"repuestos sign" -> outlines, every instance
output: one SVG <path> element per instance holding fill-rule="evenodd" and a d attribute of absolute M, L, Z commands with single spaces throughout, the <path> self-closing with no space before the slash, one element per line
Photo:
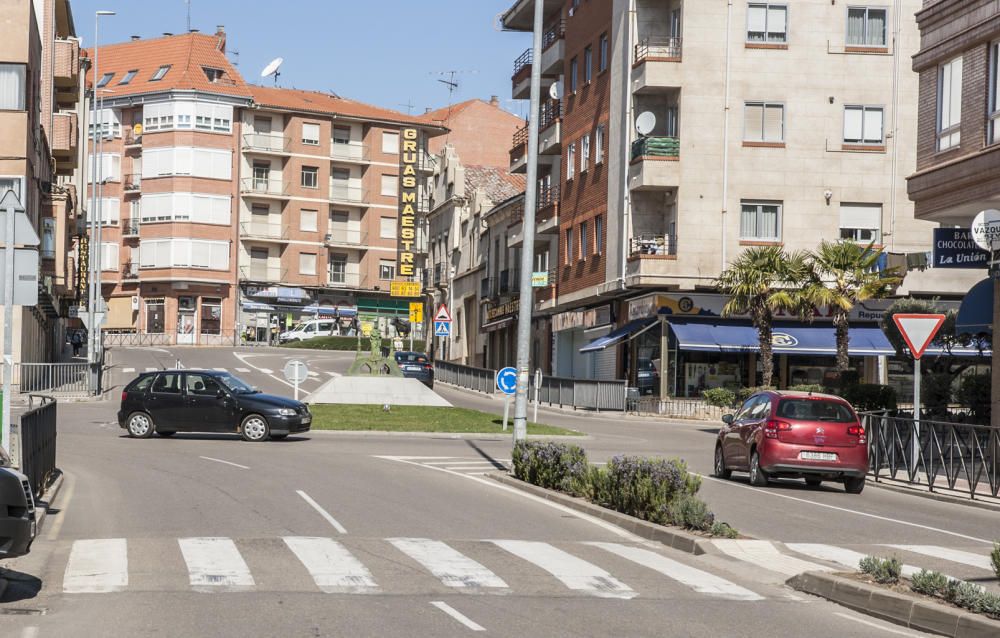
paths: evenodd
<path fill-rule="evenodd" d="M 401 140 L 398 220 L 397 275 L 401 277 L 411 277 L 415 275 L 416 209 L 419 189 L 417 179 L 418 150 L 419 132 L 416 128 L 403 128 L 400 132 Z"/>

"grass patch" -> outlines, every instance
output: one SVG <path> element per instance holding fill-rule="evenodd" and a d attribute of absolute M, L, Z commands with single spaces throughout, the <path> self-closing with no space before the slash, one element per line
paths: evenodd
<path fill-rule="evenodd" d="M 348 404 L 318 404 L 309 406 L 313 414 L 312 430 L 337 430 L 459 433 L 502 433 L 502 417 L 471 409 L 452 407 L 394 406 L 386 414 L 380 405 Z M 581 435 L 579 432 L 558 427 L 528 422 L 528 434 L 549 435 Z M 512 424 L 509 420 L 507 434 L 511 433 Z"/>
<path fill-rule="evenodd" d="M 356 351 L 358 347 L 358 337 L 328 336 L 281 344 L 279 347 L 293 349 L 312 349 L 342 351 Z M 370 342 L 369 338 L 361 337 L 361 352 L 370 352 Z M 424 352 L 425 343 L 421 340 L 415 340 L 413 350 L 419 352 Z M 382 339 L 382 346 L 393 350 L 392 339 Z M 409 338 L 403 340 L 405 350 L 409 349 Z"/>

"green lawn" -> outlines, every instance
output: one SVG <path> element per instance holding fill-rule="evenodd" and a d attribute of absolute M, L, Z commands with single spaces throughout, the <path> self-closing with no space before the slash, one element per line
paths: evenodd
<path fill-rule="evenodd" d="M 470 409 L 452 407 L 393 406 L 390 412 L 384 413 L 381 405 L 337 404 L 309 405 L 313 415 L 312 429 L 321 430 L 339 430 L 458 433 L 502 433 L 502 417 Z M 579 432 L 558 427 L 532 423 L 528 423 L 528 433 L 544 435 L 580 435 Z M 509 420 L 507 433 L 511 432 L 512 424 Z"/>

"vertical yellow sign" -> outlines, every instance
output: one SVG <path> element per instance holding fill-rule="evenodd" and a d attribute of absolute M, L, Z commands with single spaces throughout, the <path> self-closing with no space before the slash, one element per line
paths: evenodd
<path fill-rule="evenodd" d="M 418 324 L 423 322 L 423 304 L 420 302 L 411 302 L 409 305 L 409 319 L 412 324 Z"/>

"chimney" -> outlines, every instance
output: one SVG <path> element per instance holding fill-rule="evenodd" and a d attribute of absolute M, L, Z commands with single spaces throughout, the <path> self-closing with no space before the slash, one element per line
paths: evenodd
<path fill-rule="evenodd" d="M 429 107 L 425 107 L 425 114 L 431 112 L 432 110 L 433 109 Z"/>
<path fill-rule="evenodd" d="M 496 95 L 491 95 L 490 99 L 489 104 L 494 107 L 499 107 L 500 105 L 499 97 Z"/>
<path fill-rule="evenodd" d="M 142 38 L 138 35 L 131 35 L 130 37 L 131 41 L 138 41 Z"/>
<path fill-rule="evenodd" d="M 217 39 L 217 48 L 220 52 L 225 53 L 226 39 L 226 34 L 224 25 L 219 24 L 221 25 L 217 25 L 217 30 L 215 35 Z"/>
<path fill-rule="evenodd" d="M 162 36 L 169 37 L 174 35 L 174 34 L 170 32 L 163 32 Z"/>

